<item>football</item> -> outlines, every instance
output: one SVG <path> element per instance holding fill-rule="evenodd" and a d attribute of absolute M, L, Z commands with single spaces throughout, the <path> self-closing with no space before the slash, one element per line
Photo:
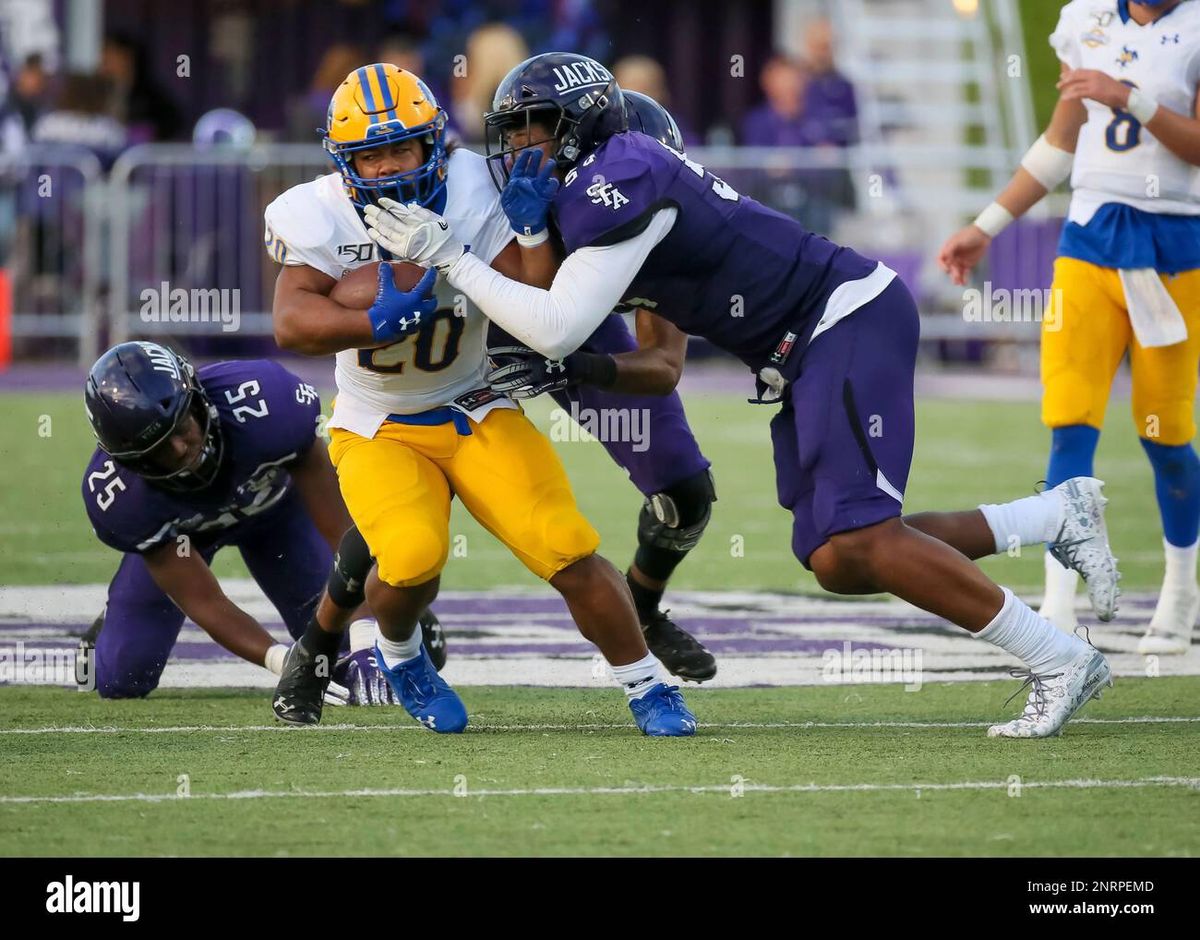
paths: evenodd
<path fill-rule="evenodd" d="M 378 287 L 378 264 L 383 263 L 391 264 L 393 270 L 393 278 L 398 289 L 405 291 L 412 289 L 425 273 L 426 269 L 408 262 L 372 262 L 347 272 L 334 287 L 329 297 L 342 306 L 353 309 L 367 309 L 373 305 Z"/>

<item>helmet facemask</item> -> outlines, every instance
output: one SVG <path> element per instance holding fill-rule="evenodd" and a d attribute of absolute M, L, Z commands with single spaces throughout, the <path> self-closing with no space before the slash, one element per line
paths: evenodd
<path fill-rule="evenodd" d="M 217 409 L 213 406 L 189 369 L 190 392 L 186 403 L 171 426 L 147 446 L 138 450 L 116 453 L 101 446 L 115 460 L 153 485 L 172 492 L 193 493 L 205 490 L 215 482 L 222 468 L 224 453 L 223 442 Z M 199 426 L 203 442 L 200 453 L 189 465 L 165 471 L 152 457 L 154 451 L 167 444 L 180 430 L 189 417 L 194 418 Z"/>
<path fill-rule="evenodd" d="M 447 157 L 444 132 L 446 119 L 445 112 L 439 111 L 436 120 L 417 128 L 400 130 L 379 135 L 367 140 L 340 143 L 333 140 L 326 134 L 323 144 L 343 178 L 347 194 L 353 203 L 360 208 L 379 203 L 380 199 L 385 197 L 404 204 L 416 203 L 426 207 L 435 200 L 444 188 Z M 411 171 L 378 178 L 366 178 L 356 172 L 353 157 L 357 152 L 379 148 L 416 138 L 424 150 L 425 159 L 421 166 Z"/>
<path fill-rule="evenodd" d="M 571 118 L 559 102 L 545 98 L 525 99 L 515 103 L 510 97 L 497 102 L 495 110 L 485 115 L 485 150 L 492 179 L 499 189 L 503 189 L 509 178 L 513 163 L 520 150 L 551 140 L 555 144 L 553 156 L 560 170 L 568 170 L 584 155 L 582 141 L 586 139 L 589 128 L 608 105 L 611 96 L 620 93 L 614 79 L 601 92 L 587 91 L 576 102 L 583 111 L 579 118 Z M 513 148 L 507 144 L 507 135 L 517 128 L 525 128 L 528 142 L 524 148 Z M 535 122 L 552 129 L 548 136 L 533 140 L 532 126 Z"/>
<path fill-rule="evenodd" d="M 546 142 L 553 143 L 552 155 L 560 167 L 565 168 L 572 162 L 562 155 L 565 136 L 568 142 L 575 136 L 570 131 L 577 125 L 556 105 L 548 102 L 513 110 L 488 113 L 485 119 L 485 153 L 490 174 L 498 189 L 502 190 L 507 183 L 517 155 L 524 150 L 534 148 Z M 516 130 L 525 130 L 527 144 L 517 149 L 509 144 L 509 136 Z M 535 124 L 552 130 L 534 131 Z"/>

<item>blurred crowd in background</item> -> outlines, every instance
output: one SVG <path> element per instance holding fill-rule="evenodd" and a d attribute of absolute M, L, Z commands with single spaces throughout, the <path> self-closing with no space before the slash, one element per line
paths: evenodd
<path fill-rule="evenodd" d="M 479 144 L 494 89 L 509 69 L 530 55 L 549 50 L 581 51 L 611 66 L 622 87 L 650 94 L 673 111 L 688 144 L 739 144 L 757 146 L 844 147 L 858 139 L 854 88 L 838 70 L 830 24 L 821 18 L 807 23 L 800 43 L 803 59 L 773 50 L 770 4 L 733 5 L 704 2 L 647 4 L 620 0 L 344 0 L 320 3 L 254 0 L 238 3 L 177 0 L 169 4 L 112 0 L 105 5 L 105 38 L 95 71 L 68 70 L 53 0 L 0 0 L 0 141 L 9 153 L 30 142 L 81 145 L 108 165 L 128 146 L 151 141 L 245 144 L 257 140 L 316 142 L 333 89 L 356 67 L 372 61 L 391 62 L 423 77 L 451 118 L 452 129 L 468 144 Z M 697 55 L 697 42 L 712 55 Z"/>
<path fill-rule="evenodd" d="M 807 148 L 811 162 L 797 161 L 794 149 L 753 165 L 713 164 L 731 185 L 826 234 L 856 203 L 844 156 L 860 137 L 855 89 L 838 68 L 832 26 L 817 14 L 784 31 L 769 2 L 729 3 L 719 0 L 391 0 L 104 0 L 102 19 L 81 30 L 78 4 L 68 0 L 0 0 L 0 278 L 9 271 L 18 352 L 66 352 L 90 326 L 83 348 L 97 343 L 98 311 L 137 311 L 141 287 L 166 281 L 184 288 L 237 288 L 250 319 L 269 309 L 274 272 L 260 250 L 262 209 L 277 193 L 328 164 L 317 148 L 332 93 L 354 69 L 372 62 L 390 62 L 422 77 L 449 116 L 451 135 L 482 151 L 484 118 L 503 75 L 531 55 L 550 50 L 582 51 L 610 67 L 622 88 L 646 93 L 672 110 L 688 147 Z M 250 162 L 216 165 L 189 153 L 180 166 L 161 154 L 130 162 L 120 190 L 105 185 L 120 155 L 147 142 L 189 144 L 194 148 L 245 148 L 257 143 L 312 143 L 311 157 L 273 161 L 271 173 Z M 80 69 L 79 39 L 82 32 L 95 65 Z M 202 345 L 235 340 L 218 336 L 197 340 Z M 269 337 L 269 324 L 259 324 L 257 334 Z"/>

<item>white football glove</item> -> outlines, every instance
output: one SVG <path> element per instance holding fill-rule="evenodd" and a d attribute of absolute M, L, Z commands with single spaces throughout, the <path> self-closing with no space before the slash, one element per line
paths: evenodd
<path fill-rule="evenodd" d="M 335 682 L 331 681 L 328 686 L 323 697 L 325 705 L 338 706 L 345 706 L 350 704 L 351 692 L 348 688 Z"/>
<path fill-rule="evenodd" d="M 408 206 L 387 198 L 382 198 L 378 206 L 373 204 L 366 207 L 364 214 L 369 236 L 397 259 L 408 261 L 424 266 L 437 268 L 444 276 L 465 252 L 464 246 L 455 238 L 446 219 L 423 207 L 414 205 Z"/>

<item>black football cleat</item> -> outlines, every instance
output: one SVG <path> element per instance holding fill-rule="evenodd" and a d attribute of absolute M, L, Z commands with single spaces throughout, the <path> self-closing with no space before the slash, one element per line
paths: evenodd
<path fill-rule="evenodd" d="M 695 638 L 672 621 L 665 612 L 658 610 L 653 613 L 647 622 L 641 625 L 648 648 L 671 673 L 686 681 L 703 682 L 713 678 L 718 670 L 714 656 Z"/>
<path fill-rule="evenodd" d="M 440 672 L 446 663 L 447 653 L 445 634 L 444 630 L 438 619 L 429 608 L 420 616 L 418 621 L 422 632 L 422 642 L 436 671 Z"/>
<path fill-rule="evenodd" d="M 334 663 L 326 661 L 323 668 L 318 668 L 319 660 L 328 658 L 310 653 L 298 640 L 290 648 L 285 658 L 281 675 L 272 699 L 272 709 L 277 718 L 288 723 L 307 725 L 319 725 L 326 692 L 331 682 Z"/>

